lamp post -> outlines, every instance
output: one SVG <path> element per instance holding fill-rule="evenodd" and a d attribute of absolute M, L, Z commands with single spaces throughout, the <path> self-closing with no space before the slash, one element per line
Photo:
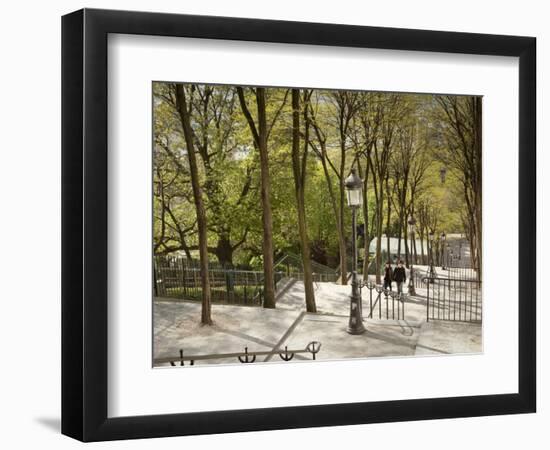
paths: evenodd
<path fill-rule="evenodd" d="M 440 255 L 441 253 L 441 260 L 442 270 L 446 270 L 445 263 L 445 249 L 446 235 L 443 231 L 440 236 L 441 250 Z"/>
<path fill-rule="evenodd" d="M 357 277 L 357 259 L 356 236 L 356 215 L 357 209 L 362 205 L 362 180 L 358 176 L 354 167 L 350 174 L 346 179 L 344 184 L 346 190 L 348 207 L 349 205 L 352 210 L 352 271 L 351 282 L 352 290 L 350 298 L 350 309 L 349 322 L 347 330 L 348 334 L 356 335 L 364 333 L 366 330 L 363 325 L 361 302 L 361 298 L 359 292 L 359 283 Z"/>
<path fill-rule="evenodd" d="M 433 282 L 433 278 L 435 277 L 435 272 L 433 264 L 433 243 L 435 234 L 433 228 L 431 231 L 430 229 L 428 236 L 429 240 L 430 258 L 429 265 L 430 263 L 429 272 L 430 282 L 434 283 Z"/>
<path fill-rule="evenodd" d="M 412 296 L 416 295 L 415 290 L 413 277 L 414 273 L 413 264 L 414 259 L 413 256 L 414 255 L 413 250 L 414 237 L 416 220 L 413 216 L 410 216 L 408 220 L 409 231 L 410 241 L 410 248 L 409 252 L 410 256 L 410 269 L 408 289 L 408 294 Z"/>

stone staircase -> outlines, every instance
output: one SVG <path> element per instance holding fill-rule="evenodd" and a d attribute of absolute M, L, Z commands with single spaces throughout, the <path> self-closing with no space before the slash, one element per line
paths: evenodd
<path fill-rule="evenodd" d="M 423 297 L 406 297 L 405 302 L 406 306 L 404 319 L 390 319 L 366 318 L 364 313 L 365 326 L 368 333 L 372 333 L 374 338 L 378 335 L 392 336 L 387 345 L 406 346 L 408 355 L 429 355 L 459 353 L 478 353 L 482 351 L 481 340 L 481 325 L 477 324 L 458 322 L 442 322 L 434 321 L 426 322 L 426 302 Z M 329 320 L 337 320 L 345 323 L 349 314 L 349 297 L 351 290 L 351 286 L 345 286 L 332 283 L 315 283 L 315 297 L 318 314 L 307 314 L 306 321 L 323 323 Z M 294 281 L 287 284 L 280 292 L 277 299 L 277 310 L 297 311 L 305 311 L 304 290 L 303 281 Z M 368 299 L 363 293 L 363 310 Z M 380 344 L 380 357 L 383 353 L 384 345 Z"/>

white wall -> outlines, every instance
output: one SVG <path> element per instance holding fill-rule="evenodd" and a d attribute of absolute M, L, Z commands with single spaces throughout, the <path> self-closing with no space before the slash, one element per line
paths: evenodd
<path fill-rule="evenodd" d="M 1 136 L 0 191 L 2 195 L 2 213 L 0 223 L 0 298 L 2 302 L 0 332 L 2 367 L 0 373 L 0 442 L 3 448 L 73 448 L 80 444 L 59 434 L 60 398 L 60 15 L 82 7 L 151 10 L 170 12 L 312 21 L 537 36 L 538 42 L 539 200 L 539 231 L 549 227 L 548 207 L 543 209 L 543 197 L 548 198 L 550 181 L 542 179 L 543 168 L 550 169 L 550 157 L 541 151 L 544 138 L 548 141 L 550 130 L 543 128 L 542 104 L 550 106 L 547 74 L 550 69 L 550 32 L 545 2 L 531 0 L 490 2 L 463 0 L 459 2 L 390 0 L 379 2 L 277 0 L 269 2 L 237 0 L 203 0 L 199 2 L 124 0 L 76 2 L 62 1 L 53 2 L 22 1 L 4 2 L 0 18 Z M 550 402 L 548 383 L 550 357 L 545 347 L 550 339 L 549 329 L 540 318 L 550 316 L 548 302 L 539 300 L 539 414 L 531 415 L 404 423 L 181 438 L 100 444 L 99 448 L 147 448 L 159 444 L 169 448 L 200 446 L 204 448 L 290 448 L 313 445 L 317 448 L 331 448 L 347 444 L 363 447 L 425 449 L 545 447 L 550 440 L 547 432 Z M 550 252 L 549 237 L 539 236 L 539 254 Z"/>

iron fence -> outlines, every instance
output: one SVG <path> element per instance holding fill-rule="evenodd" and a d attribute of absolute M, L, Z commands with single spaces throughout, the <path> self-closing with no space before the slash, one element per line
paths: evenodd
<path fill-rule="evenodd" d="M 278 259 L 274 265 L 274 268 L 286 274 L 286 276 L 294 278 L 298 280 L 303 280 L 304 275 L 303 272 L 303 265 L 301 257 L 293 253 L 287 252 Z M 311 261 L 312 277 L 314 282 L 336 282 L 339 276 L 336 272 L 336 270 L 315 261 Z"/>
<path fill-rule="evenodd" d="M 202 295 L 201 272 L 195 261 L 183 257 L 157 256 L 154 259 L 154 289 L 156 297 L 161 297 L 202 301 Z M 216 268 L 209 268 L 208 273 L 210 283 L 211 299 L 213 303 L 232 304 L 259 306 L 263 305 L 264 277 L 264 272 Z M 274 282 L 276 283 L 283 277 L 284 273 L 276 272 Z"/>
<path fill-rule="evenodd" d="M 428 280 L 438 278 L 438 279 L 457 280 L 479 281 L 477 272 L 475 269 L 468 267 L 446 267 L 444 271 L 442 268 L 434 269 L 435 276 L 431 277 L 429 268 L 419 268 L 413 267 L 413 283 L 416 288 L 426 288 Z"/>
<path fill-rule="evenodd" d="M 426 298 L 427 302 L 426 317 L 427 321 L 432 320 L 440 320 L 470 322 L 481 322 L 482 318 L 482 299 L 481 282 L 476 279 L 458 279 L 439 277 L 424 277 L 424 281 L 427 292 Z"/>

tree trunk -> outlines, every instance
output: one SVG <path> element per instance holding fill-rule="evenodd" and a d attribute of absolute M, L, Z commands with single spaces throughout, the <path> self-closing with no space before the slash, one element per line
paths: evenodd
<path fill-rule="evenodd" d="M 367 159 L 368 166 L 367 167 L 367 172 L 370 168 L 373 178 L 373 184 L 372 182 L 375 198 L 375 210 L 373 216 L 373 236 L 376 237 L 376 243 L 374 259 L 375 267 L 375 280 L 377 284 L 381 284 L 381 278 L 380 274 L 381 266 L 381 260 L 380 256 L 381 250 L 381 228 L 380 219 L 381 215 L 380 206 L 382 199 L 382 192 L 379 191 L 377 174 L 374 168 L 372 153 L 369 153 Z"/>
<path fill-rule="evenodd" d="M 339 247 L 339 254 L 341 277 L 341 284 L 346 285 L 347 283 L 347 270 L 345 258 L 346 252 L 345 238 L 340 216 L 336 197 L 331 182 L 331 180 L 327 165 L 326 156 L 326 150 L 324 143 L 320 143 L 322 150 L 321 162 L 326 181 L 332 208 L 336 223 Z M 344 264 L 342 267 L 342 256 L 344 259 Z"/>
<path fill-rule="evenodd" d="M 418 264 L 417 246 L 416 241 L 416 235 L 417 234 L 413 233 L 412 238 L 411 261 L 414 265 Z"/>
<path fill-rule="evenodd" d="M 265 88 L 257 88 L 256 93 L 258 117 L 258 134 L 259 140 L 258 145 L 260 157 L 261 181 L 262 220 L 263 226 L 263 261 L 264 283 L 264 308 L 275 308 L 275 298 L 273 258 L 272 215 L 270 199 L 270 182 L 267 141 L 268 131 L 266 113 L 266 101 Z"/>
<path fill-rule="evenodd" d="M 176 85 L 176 93 L 177 107 L 183 129 L 190 169 L 192 188 L 196 211 L 198 230 L 200 263 L 202 295 L 201 316 L 201 324 L 206 325 L 212 325 L 211 312 L 211 295 L 208 270 L 209 268 L 208 253 L 207 228 L 206 216 L 203 201 L 196 158 L 193 141 L 193 132 L 190 123 L 190 115 L 187 104 L 186 97 L 183 85 Z"/>
<path fill-rule="evenodd" d="M 370 262 L 370 237 L 368 223 L 368 205 L 364 204 L 363 212 L 364 218 L 364 248 L 363 271 L 363 276 L 365 280 L 367 279 Z"/>
<path fill-rule="evenodd" d="M 424 245 L 424 232 L 422 227 L 420 230 L 420 238 L 421 256 L 421 264 L 424 265 L 426 264 L 425 258 Z"/>
<path fill-rule="evenodd" d="M 224 267 L 233 267 L 233 260 L 232 262 L 233 254 L 233 249 L 229 236 L 223 235 L 219 237 L 214 253 L 218 259 L 219 263 Z"/>
<path fill-rule="evenodd" d="M 308 114 L 306 108 L 306 120 L 312 125 L 318 140 L 320 148 L 317 152 L 322 165 L 323 171 L 325 178 L 333 212 L 335 219 L 338 237 L 340 269 L 340 280 L 341 284 L 346 285 L 347 281 L 346 241 L 344 231 L 345 222 L 344 221 L 344 207 L 345 197 L 343 172 L 345 168 L 345 151 L 341 155 L 341 163 L 340 170 L 336 174 L 338 178 L 339 186 L 339 196 L 337 197 L 333 187 L 328 167 L 329 162 L 326 146 L 326 138 L 320 129 L 314 117 Z M 336 171 L 331 162 L 331 167 Z"/>
<path fill-rule="evenodd" d="M 301 253 L 304 283 L 306 310 L 313 313 L 317 312 L 316 308 L 313 285 L 313 279 L 310 256 L 310 247 L 308 239 L 307 230 L 305 204 L 305 188 L 308 134 L 308 126 L 306 123 L 304 152 L 302 158 L 300 156 L 300 91 L 297 89 L 292 89 L 292 111 L 293 122 L 292 145 L 292 163 L 295 186 L 296 203 Z"/>
<path fill-rule="evenodd" d="M 404 230 L 404 235 L 403 240 L 404 240 L 405 260 L 405 267 L 409 269 L 410 263 L 411 260 L 412 262 L 412 257 L 410 260 L 409 258 L 411 254 L 412 249 L 409 249 L 409 238 L 407 228 L 406 230 L 406 226 Z"/>
<path fill-rule="evenodd" d="M 263 234 L 262 251 L 263 255 L 264 291 L 264 300 L 263 304 L 264 308 L 275 308 L 275 294 L 273 261 L 274 257 L 272 229 L 272 216 L 270 198 L 270 181 L 267 140 L 269 131 L 268 129 L 266 113 L 266 101 L 265 88 L 256 88 L 255 93 L 257 108 L 258 125 L 257 127 L 247 105 L 243 89 L 238 86 L 237 91 L 242 110 L 248 123 L 249 127 L 260 156 L 261 190 L 262 216 Z"/>
<path fill-rule="evenodd" d="M 376 283 L 379 284 L 381 283 L 381 268 L 383 267 L 381 247 L 382 241 L 383 217 L 383 185 L 381 180 L 380 185 L 379 194 L 377 208 L 377 231 L 376 254 Z"/>
<path fill-rule="evenodd" d="M 477 264 L 477 277 L 480 282 L 482 279 L 482 208 L 482 147 L 482 142 L 482 97 L 475 97 L 475 125 L 476 165 L 476 197 L 476 230 Z"/>
<path fill-rule="evenodd" d="M 391 199 L 389 187 L 389 176 L 387 175 L 385 179 L 385 183 L 387 200 L 387 206 L 386 231 L 386 247 L 388 260 L 390 261 L 392 260 L 391 255 L 390 243 L 391 241 L 390 235 L 391 215 Z"/>
<path fill-rule="evenodd" d="M 410 250 L 408 247 L 407 238 L 408 234 L 407 227 L 407 215 L 406 200 L 408 180 L 408 170 L 406 170 L 404 174 L 403 186 L 400 193 L 398 189 L 399 208 L 398 213 L 398 236 L 399 240 L 398 245 L 398 258 L 401 259 L 401 252 L 402 244 L 401 240 L 403 236 L 405 248 L 405 259 L 406 267 L 409 268 L 409 258 Z"/>
<path fill-rule="evenodd" d="M 402 236 L 403 232 L 402 227 L 402 216 L 403 215 L 399 214 L 398 227 L 398 231 L 397 235 L 398 241 L 397 255 L 400 260 L 401 258 L 401 252 Z M 406 257 L 406 263 L 408 267 L 408 257 L 407 252 L 405 249 Z"/>
<path fill-rule="evenodd" d="M 370 235 L 369 230 L 368 197 L 368 184 L 369 174 L 368 165 L 367 165 L 364 176 L 363 174 L 361 165 L 359 159 L 357 163 L 359 171 L 359 175 L 363 180 L 362 192 L 363 200 L 363 210 L 364 232 L 364 250 L 363 269 L 362 271 L 364 280 L 367 280 L 368 276 L 369 263 L 370 255 Z"/>
<path fill-rule="evenodd" d="M 345 233 L 344 234 L 345 226 L 345 210 L 346 206 L 345 195 L 345 190 L 344 183 L 345 179 L 343 171 L 345 169 L 341 168 L 340 170 L 339 185 L 339 221 L 341 225 L 340 244 L 339 242 L 340 250 L 340 258 L 341 280 L 341 285 L 347 285 L 348 278 L 347 265 L 347 251 Z M 343 148 L 341 148 L 342 155 L 341 160 L 342 167 L 345 167 L 345 152 Z"/>

